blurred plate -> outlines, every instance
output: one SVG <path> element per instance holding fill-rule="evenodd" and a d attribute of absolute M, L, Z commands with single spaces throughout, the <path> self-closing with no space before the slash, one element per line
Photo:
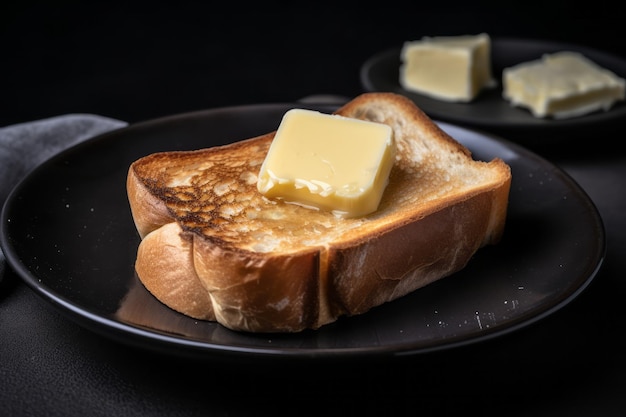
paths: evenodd
<path fill-rule="evenodd" d="M 373 56 L 362 65 L 360 76 L 364 89 L 371 92 L 380 91 L 400 93 L 410 98 L 431 117 L 439 120 L 492 131 L 522 143 L 535 144 L 538 139 L 551 142 L 569 140 L 570 136 L 563 133 L 571 133 L 579 136 L 592 131 L 599 126 L 609 127 L 615 125 L 623 126 L 626 114 L 626 102 L 617 102 L 608 112 L 601 111 L 578 117 L 561 120 L 536 118 L 526 109 L 511 106 L 502 96 L 501 78 L 503 69 L 519 63 L 537 59 L 544 54 L 567 50 L 580 52 L 599 65 L 614 72 L 618 76 L 626 79 L 626 60 L 599 50 L 567 43 L 519 39 L 502 39 L 494 38 L 492 42 L 492 61 L 493 75 L 498 83 L 497 87 L 483 90 L 475 100 L 469 103 L 453 103 L 435 99 L 403 89 L 399 83 L 399 75 L 401 46 L 383 51 Z"/>
<path fill-rule="evenodd" d="M 591 200 L 567 174 L 544 159 L 520 146 L 446 123 L 440 125 L 469 148 L 479 160 L 501 157 L 511 165 L 513 174 L 508 221 L 503 239 L 498 245 L 482 248 L 462 271 L 359 316 L 343 318 L 316 331 L 277 335 L 237 333 L 212 322 L 197 321 L 168 309 L 149 294 L 135 276 L 134 263 L 139 240 L 129 208 L 125 185 L 128 167 L 137 158 L 158 151 L 195 149 L 228 143 L 275 130 L 284 112 L 295 105 L 268 104 L 207 110 L 143 122 L 101 135 L 65 151 L 39 166 L 13 190 L 2 211 L 0 243 L 10 265 L 37 294 L 84 327 L 123 343 L 170 354 L 216 359 L 307 358 L 333 358 L 386 357 L 429 352 L 482 341 L 519 329 L 556 311 L 576 297 L 594 277 L 604 258 L 605 236 L 601 218 Z"/>

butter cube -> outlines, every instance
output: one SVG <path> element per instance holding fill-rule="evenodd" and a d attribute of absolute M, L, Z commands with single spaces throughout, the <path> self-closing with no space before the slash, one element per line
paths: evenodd
<path fill-rule="evenodd" d="M 406 91 L 413 91 L 437 99 L 453 102 L 471 102 L 482 89 L 495 86 L 495 81 L 492 75 L 491 62 L 491 45 L 490 38 L 486 33 L 477 35 L 424 37 L 420 40 L 405 42 L 401 52 L 401 63 L 399 82 Z"/>
<path fill-rule="evenodd" d="M 528 108 L 535 117 L 546 117 L 551 116 L 556 119 L 563 119 L 583 115 L 600 109 L 609 110 L 617 100 L 624 100 L 625 94 L 625 80 L 617 76 L 613 73 L 599 66 L 578 52 L 563 51 L 555 53 L 543 55 L 541 59 L 521 63 L 503 70 L 503 97 L 513 105 Z"/>
<path fill-rule="evenodd" d="M 395 145 L 389 125 L 301 109 L 292 109 L 285 113 L 261 168 L 257 183 L 258 191 L 269 198 L 274 198 L 312 208 L 327 210 L 339 217 L 358 217 L 374 212 L 380 203 L 395 157 Z"/>

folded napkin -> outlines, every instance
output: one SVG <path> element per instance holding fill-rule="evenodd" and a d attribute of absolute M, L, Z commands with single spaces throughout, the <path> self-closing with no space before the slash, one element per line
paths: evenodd
<path fill-rule="evenodd" d="M 0 207 L 2 206 L 14 186 L 29 172 L 39 164 L 61 151 L 75 144 L 102 133 L 126 126 L 126 122 L 91 114 L 69 114 L 0 128 Z M 6 258 L 0 248 L 0 283 L 6 274 Z"/>

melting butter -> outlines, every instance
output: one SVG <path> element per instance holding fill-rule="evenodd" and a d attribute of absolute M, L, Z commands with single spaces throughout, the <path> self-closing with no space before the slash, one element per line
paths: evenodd
<path fill-rule="evenodd" d="M 330 211 L 340 217 L 358 217 L 374 212 L 379 206 L 395 157 L 395 147 L 391 127 L 384 124 L 302 109 L 291 109 L 285 113 L 260 170 L 257 185 L 258 191 L 269 198 L 275 198 L 307 207 Z"/>

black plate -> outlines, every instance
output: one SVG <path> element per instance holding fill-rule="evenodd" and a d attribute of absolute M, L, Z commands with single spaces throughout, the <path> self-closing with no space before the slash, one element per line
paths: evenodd
<path fill-rule="evenodd" d="M 130 214 L 124 181 L 131 161 L 157 151 L 195 149 L 231 142 L 274 130 L 286 110 L 296 105 L 274 104 L 217 109 L 178 115 L 137 124 L 96 137 L 62 153 L 35 169 L 10 195 L 2 211 L 1 245 L 11 266 L 34 291 L 72 319 L 94 331 L 132 345 L 173 354 L 215 358 L 333 358 L 384 357 L 415 354 L 444 349 L 488 339 L 521 328 L 563 307 L 584 289 L 600 268 L 605 252 L 605 231 L 596 207 L 578 185 L 561 170 L 523 147 L 441 122 L 442 126 L 472 150 L 477 159 L 489 160 L 498 155 L 511 164 L 513 175 L 508 222 L 502 243 L 481 249 L 463 271 L 362 315 L 343 318 L 319 330 L 285 335 L 258 335 L 233 332 L 215 323 L 197 321 L 174 312 L 151 297 L 135 277 L 133 266 L 139 239 Z"/>
<path fill-rule="evenodd" d="M 400 93 L 410 98 L 431 117 L 439 120 L 497 132 L 517 141 L 529 142 L 534 145 L 539 136 L 543 141 L 558 142 L 571 139 L 571 134 L 580 135 L 583 127 L 585 135 L 598 125 L 624 125 L 626 113 L 626 102 L 617 102 L 608 112 L 600 111 L 578 117 L 560 120 L 536 118 L 526 109 L 511 106 L 502 96 L 501 78 L 503 69 L 522 62 L 539 59 L 543 54 L 566 50 L 579 52 L 621 77 L 626 78 L 626 60 L 602 51 L 587 47 L 567 43 L 536 40 L 494 38 L 492 42 L 492 62 L 493 74 L 498 87 L 485 90 L 471 103 L 454 103 L 436 99 L 403 89 L 399 83 L 399 75 L 401 46 L 383 51 L 373 56 L 363 64 L 360 75 L 363 88 L 368 91 L 384 91 Z"/>

